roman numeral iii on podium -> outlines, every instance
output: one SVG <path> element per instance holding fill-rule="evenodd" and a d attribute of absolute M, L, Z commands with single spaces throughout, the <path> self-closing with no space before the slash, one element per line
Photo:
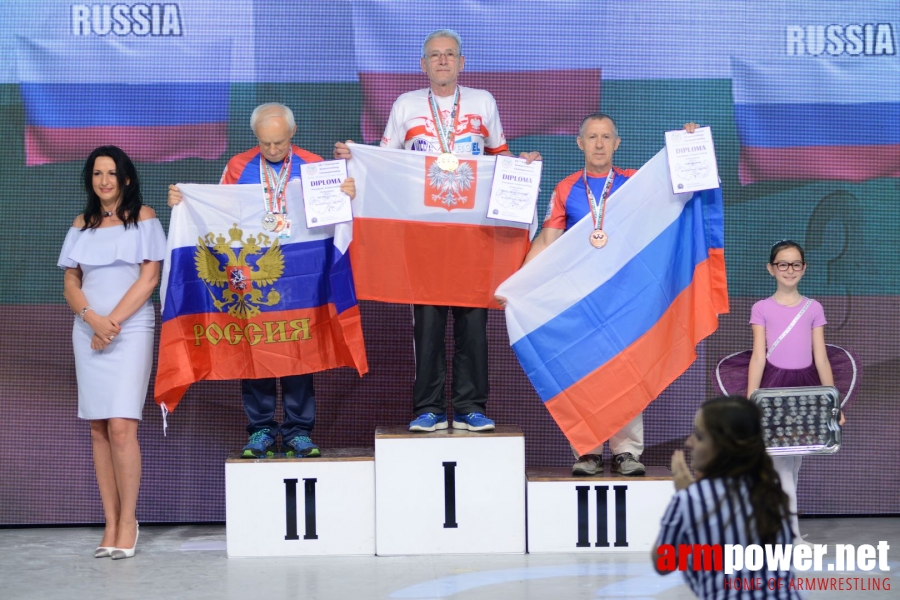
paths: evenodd
<path fill-rule="evenodd" d="M 570 468 L 545 468 L 529 470 L 527 476 L 528 518 L 528 552 L 533 553 L 556 552 L 591 552 L 649 551 L 658 533 L 659 523 L 674 491 L 670 474 L 665 467 L 650 467 L 644 477 L 626 477 L 608 472 L 594 477 L 572 477 Z"/>
<path fill-rule="evenodd" d="M 611 486 L 605 485 L 597 485 L 593 488 L 596 493 L 596 540 L 593 546 L 600 547 L 609 547 L 608 534 L 607 503 L 607 492 Z M 576 486 L 578 523 L 576 547 L 589 547 L 589 494 L 592 486 Z M 615 492 L 615 547 L 628 547 L 626 518 L 627 512 L 626 495 L 628 486 L 624 485 L 612 486 Z"/>

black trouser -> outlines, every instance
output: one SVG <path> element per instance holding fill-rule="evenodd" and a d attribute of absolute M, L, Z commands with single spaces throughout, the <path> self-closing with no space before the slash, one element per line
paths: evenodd
<path fill-rule="evenodd" d="M 430 412 L 441 414 L 446 413 L 446 400 L 444 390 L 446 374 L 445 336 L 448 308 L 453 310 L 455 351 L 453 359 L 452 402 L 455 414 L 484 413 L 488 396 L 487 349 L 486 329 L 487 309 L 425 305 L 413 305 L 416 373 L 413 395 L 414 411 L 418 415 Z"/>
<path fill-rule="evenodd" d="M 280 427 L 275 419 L 276 405 L 276 378 L 248 379 L 242 380 L 242 394 L 243 406 L 249 422 L 246 430 L 251 434 L 265 428 L 270 429 L 270 435 L 275 438 L 280 431 L 285 444 L 296 435 L 309 436 L 315 424 L 315 400 L 312 374 L 300 374 L 281 377 L 284 420 Z"/>

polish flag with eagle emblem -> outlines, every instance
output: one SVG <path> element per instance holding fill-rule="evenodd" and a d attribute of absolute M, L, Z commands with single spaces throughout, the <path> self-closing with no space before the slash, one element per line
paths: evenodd
<path fill-rule="evenodd" d="M 173 208 L 161 285 L 162 318 L 155 398 L 165 414 L 174 409 L 189 386 L 199 380 L 252 379 L 310 373 L 343 366 L 353 367 L 363 376 L 368 370 L 358 305 L 347 250 L 353 233 L 349 224 L 306 229 L 300 180 L 293 180 L 286 187 L 291 224 L 289 237 L 262 228 L 264 213 L 261 185 L 179 185 L 184 201 Z"/>
<path fill-rule="evenodd" d="M 487 210 L 496 157 L 459 157 L 459 166 L 451 172 L 438 167 L 435 154 L 351 144 L 352 159 L 348 161 L 348 174 L 356 179 L 358 193 L 353 202 L 354 224 L 354 243 L 349 247 L 359 299 L 385 302 L 497 308 L 493 293 L 500 283 L 518 270 L 530 246 L 536 225 L 536 218 L 531 225 L 487 218 Z"/>

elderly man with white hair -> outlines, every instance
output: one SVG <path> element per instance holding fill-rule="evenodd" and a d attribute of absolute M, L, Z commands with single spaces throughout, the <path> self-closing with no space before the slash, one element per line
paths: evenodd
<path fill-rule="evenodd" d="M 424 40 L 420 65 L 431 86 L 400 95 L 394 103 L 380 145 L 387 148 L 440 153 L 438 165 L 447 170 L 455 170 L 459 156 L 511 154 L 504 135 L 495 100 L 488 91 L 457 85 L 458 77 L 465 64 L 460 35 L 449 29 L 439 29 L 429 34 Z M 416 417 L 410 424 L 409 431 L 429 432 L 448 428 L 447 404 L 444 392 L 446 372 L 445 349 L 445 332 L 448 310 L 453 312 L 455 345 L 452 388 L 453 428 L 471 431 L 492 431 L 495 427 L 493 420 L 485 416 L 489 390 L 488 381 L 487 308 L 436 306 L 416 303 L 413 307 L 414 324 L 415 380 L 413 390 L 413 407 Z M 347 143 L 337 142 L 334 149 L 334 158 L 351 159 L 351 152 Z M 541 158 L 539 152 L 523 152 L 520 156 L 530 162 Z"/>
<path fill-rule="evenodd" d="M 286 218 L 283 194 L 287 181 L 300 178 L 302 164 L 322 161 L 321 157 L 293 145 L 291 141 L 297 130 L 293 113 L 289 107 L 276 103 L 267 103 L 256 107 L 251 116 L 250 123 L 259 145 L 229 159 L 219 184 L 261 184 L 262 200 L 266 207 L 267 217 L 275 226 Z M 277 435 L 282 437 L 282 450 L 287 456 L 310 457 L 319 455 L 319 448 L 309 439 L 315 420 L 315 402 L 312 374 L 281 376 L 284 418 L 280 426 L 275 419 L 276 403 L 276 378 L 242 379 L 242 397 L 244 409 L 249 421 L 247 428 L 249 440 L 241 452 L 244 458 L 274 456 Z M 169 185 L 168 204 L 173 206 L 182 201 L 182 194 L 175 185 Z M 352 197 L 356 196 L 353 178 L 348 178 L 340 189 Z"/>

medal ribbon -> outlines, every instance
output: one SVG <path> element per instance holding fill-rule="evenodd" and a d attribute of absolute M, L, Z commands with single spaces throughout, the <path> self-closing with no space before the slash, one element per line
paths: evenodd
<path fill-rule="evenodd" d="M 599 206 L 588 183 L 586 168 L 583 172 L 583 179 L 586 189 L 587 196 L 590 204 L 592 217 L 595 225 L 595 229 L 602 229 L 603 225 L 603 220 L 605 216 L 605 207 L 610 194 L 615 174 L 611 164 L 602 192 Z"/>
<path fill-rule="evenodd" d="M 459 87 L 457 84 L 455 92 L 452 111 L 450 117 L 451 124 L 449 130 L 441 118 L 440 109 L 435 99 L 431 89 L 429 89 L 429 101 L 442 150 L 446 153 L 452 153 L 456 127 L 458 120 L 458 113 L 460 94 Z"/>
<path fill-rule="evenodd" d="M 264 205 L 267 213 L 275 213 L 284 214 L 286 211 L 286 201 L 284 192 L 287 181 L 290 177 L 291 167 L 291 158 L 293 151 L 292 146 L 288 151 L 280 170 L 277 176 L 262 153 L 260 156 L 260 177 L 263 187 Z"/>

